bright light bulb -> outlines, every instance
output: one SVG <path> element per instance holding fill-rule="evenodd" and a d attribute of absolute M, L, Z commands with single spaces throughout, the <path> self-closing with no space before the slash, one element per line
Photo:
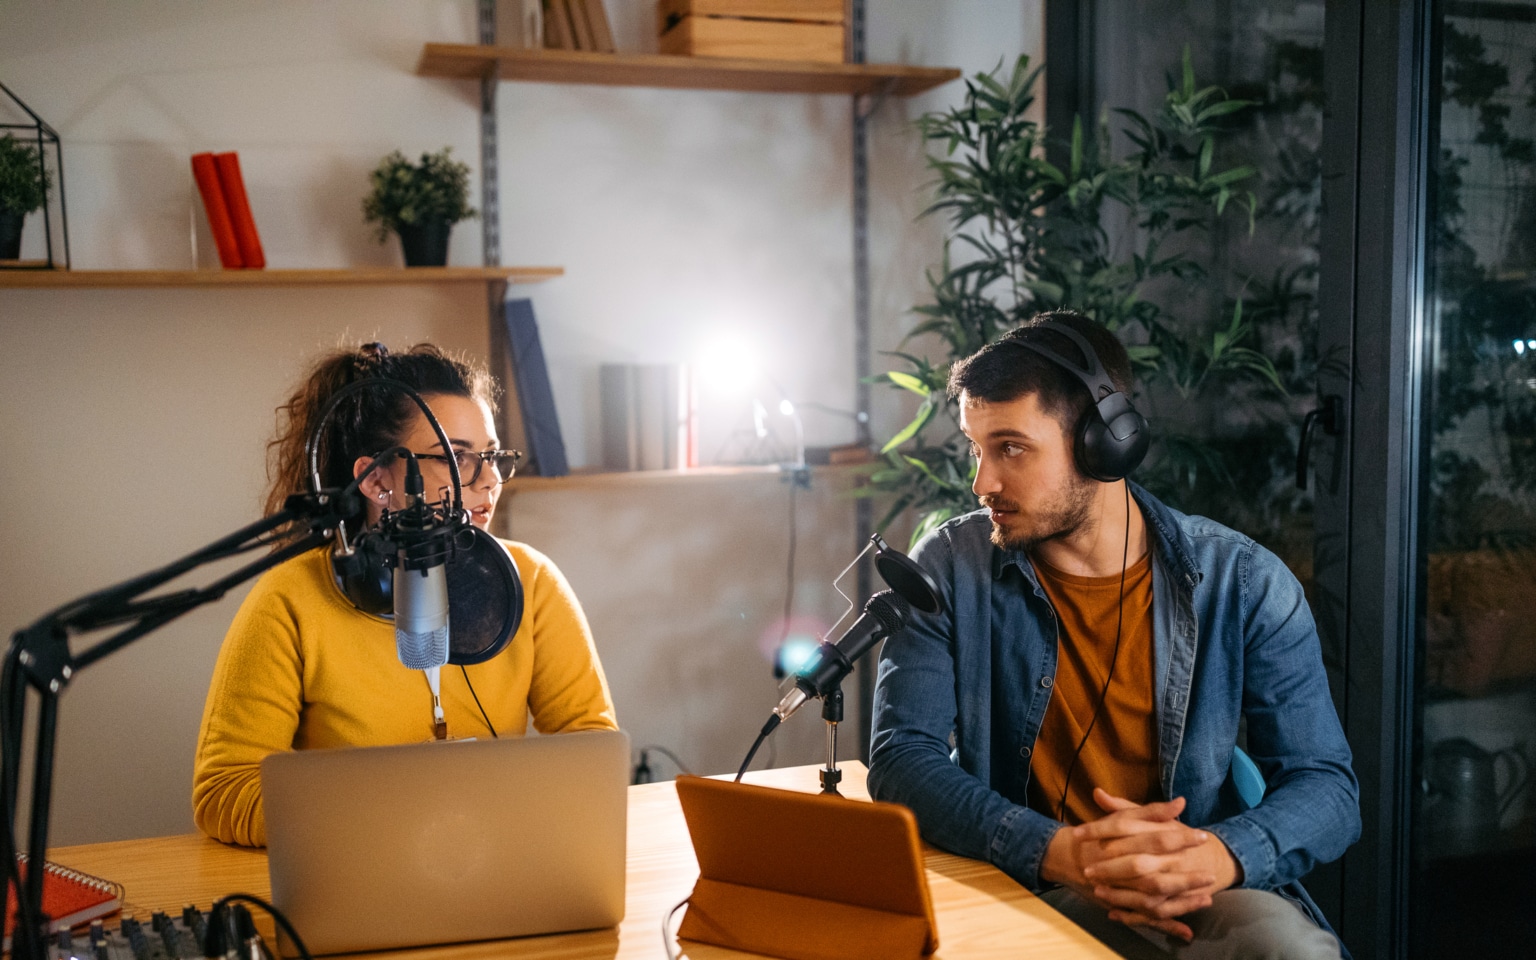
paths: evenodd
<path fill-rule="evenodd" d="M 1521 355 L 1525 352 L 1526 346 L 1525 342 L 1518 340 L 1513 341 L 1513 349 L 1517 355 Z"/>
<path fill-rule="evenodd" d="M 789 399 L 785 398 L 780 400 L 779 407 L 779 411 L 783 416 L 790 417 L 794 416 L 795 412 L 795 408 L 793 403 Z"/>
<path fill-rule="evenodd" d="M 756 361 L 757 353 L 755 346 L 744 337 L 728 333 L 720 333 L 700 346 L 696 354 L 697 360 L 694 366 L 694 372 L 707 388 L 718 393 L 740 395 L 749 390 L 756 381 L 758 374 Z"/>

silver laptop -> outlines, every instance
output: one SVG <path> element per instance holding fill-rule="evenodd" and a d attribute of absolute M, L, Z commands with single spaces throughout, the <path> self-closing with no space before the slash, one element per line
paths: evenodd
<path fill-rule="evenodd" d="M 313 954 L 355 952 L 616 926 L 624 914 L 629 740 L 623 732 L 593 731 L 540 737 L 415 744 L 403 746 L 286 752 L 266 757 L 261 769 L 273 903 L 288 917 Z"/>

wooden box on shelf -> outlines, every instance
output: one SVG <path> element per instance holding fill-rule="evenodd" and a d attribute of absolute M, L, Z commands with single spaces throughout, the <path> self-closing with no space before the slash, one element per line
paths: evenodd
<path fill-rule="evenodd" d="M 660 53 L 672 55 L 841 63 L 846 61 L 846 19 L 845 0 L 657 0 L 657 16 Z"/>

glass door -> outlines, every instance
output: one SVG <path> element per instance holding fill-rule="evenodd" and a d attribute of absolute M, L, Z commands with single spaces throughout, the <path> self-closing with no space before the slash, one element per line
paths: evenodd
<path fill-rule="evenodd" d="M 1429 160 L 1429 267 L 1423 298 L 1429 333 L 1425 441 L 1419 467 L 1426 487 L 1418 537 L 1423 615 L 1414 641 L 1421 664 L 1413 732 L 1417 758 L 1413 811 L 1410 955 L 1414 957 L 1515 956 L 1536 940 L 1536 808 L 1529 775 L 1536 758 L 1536 4 L 1445 2 L 1435 12 L 1436 38 L 1430 123 L 1434 143 Z"/>
<path fill-rule="evenodd" d="M 1202 255 L 1211 282 L 1203 297 L 1184 298 L 1185 310 L 1213 315 L 1239 295 L 1248 303 L 1265 278 L 1289 278 L 1289 314 L 1271 314 L 1254 329 L 1285 379 L 1289 399 L 1261 411 L 1271 433 L 1262 456 L 1250 455 L 1242 485 L 1253 502 L 1234 505 L 1194 488 L 1170 500 L 1246 530 L 1281 555 L 1308 587 L 1333 688 L 1360 779 L 1363 834 L 1340 862 L 1315 871 L 1305 880 L 1358 959 L 1525 956 L 1536 941 L 1536 789 L 1530 777 L 1536 762 L 1536 2 L 1339 0 L 1323 3 L 1047 1 L 1049 115 L 1056 127 L 1136 93 L 1140 110 L 1153 108 L 1163 88 L 1146 74 L 1188 45 L 1201 78 L 1258 103 L 1253 124 L 1232 146 L 1255 151 L 1261 215 L 1251 238 L 1239 231 L 1213 234 Z M 1298 446 L 1300 416 L 1313 410 L 1306 493 L 1281 492 L 1276 466 Z M 1236 409 L 1260 409 L 1236 396 L 1213 416 L 1198 408 L 1171 417 L 1221 439 Z"/>

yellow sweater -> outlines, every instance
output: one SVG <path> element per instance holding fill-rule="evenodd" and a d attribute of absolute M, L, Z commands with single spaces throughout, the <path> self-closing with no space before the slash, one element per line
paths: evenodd
<path fill-rule="evenodd" d="M 205 834 L 225 842 L 261 847 L 266 841 L 258 764 L 266 755 L 283 750 L 400 744 L 429 740 L 433 735 L 431 694 L 424 672 L 404 668 L 397 659 L 392 623 L 356 610 L 337 587 L 330 571 L 329 550 L 323 547 L 291 559 L 259 578 L 234 618 L 219 655 L 205 705 L 196 757 L 192 798 L 196 824 Z M 547 557 L 522 544 L 503 541 L 514 559 L 526 594 L 523 620 L 508 647 L 491 660 L 466 668 L 474 691 L 500 736 L 523 736 L 530 714 L 539 733 L 617 728 L 613 705 L 584 614 L 566 580 Z M 441 695 L 450 737 L 490 737 L 490 732 L 458 666 L 441 671 Z"/>

